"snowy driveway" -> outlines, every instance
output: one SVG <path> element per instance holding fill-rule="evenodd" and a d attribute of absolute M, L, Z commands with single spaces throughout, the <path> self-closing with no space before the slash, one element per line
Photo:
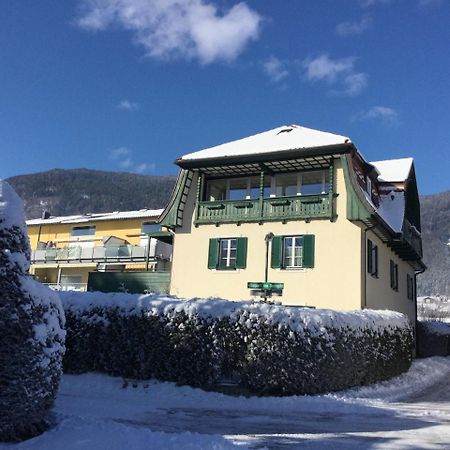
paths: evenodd
<path fill-rule="evenodd" d="M 0 446 L 10 449 L 120 450 L 167 449 L 208 449 L 217 450 L 239 448 L 263 449 L 396 449 L 450 449 L 450 357 L 415 361 L 410 372 L 388 382 L 370 387 L 322 396 L 249 398 L 233 397 L 186 387 L 178 387 L 171 383 L 145 382 L 124 386 L 121 379 L 95 374 L 64 377 L 55 407 L 57 426 L 41 436 L 18 445 Z"/>

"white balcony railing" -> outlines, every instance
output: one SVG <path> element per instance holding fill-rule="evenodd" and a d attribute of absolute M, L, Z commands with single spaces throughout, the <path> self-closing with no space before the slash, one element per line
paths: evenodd
<path fill-rule="evenodd" d="M 146 246 L 132 245 L 110 246 L 102 246 L 84 247 L 78 246 L 59 248 L 50 248 L 33 250 L 31 256 L 31 262 L 35 264 L 38 263 L 71 263 L 79 262 L 112 263 L 141 262 L 158 259 L 169 259 L 171 246 L 151 238 L 150 249 Z"/>

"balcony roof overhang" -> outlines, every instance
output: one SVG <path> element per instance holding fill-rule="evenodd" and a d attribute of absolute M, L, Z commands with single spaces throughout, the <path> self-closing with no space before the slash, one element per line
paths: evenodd
<path fill-rule="evenodd" d="M 180 167 L 189 170 L 198 170 L 207 175 L 212 176 L 234 176 L 254 174 L 259 174 L 262 170 L 268 173 L 273 172 L 282 172 L 304 170 L 311 170 L 329 167 L 333 156 L 350 152 L 354 147 L 352 143 L 309 148 L 302 148 L 269 152 L 256 154 L 225 156 L 212 158 L 196 159 L 178 159 L 174 162 Z"/>

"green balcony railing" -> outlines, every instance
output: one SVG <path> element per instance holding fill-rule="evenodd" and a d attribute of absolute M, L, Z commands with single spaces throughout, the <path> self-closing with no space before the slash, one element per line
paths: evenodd
<path fill-rule="evenodd" d="M 333 204 L 333 196 L 330 194 L 319 194 L 317 195 L 312 195 L 285 197 L 277 197 L 261 199 L 214 201 L 204 201 L 198 203 L 197 216 L 195 222 L 197 224 L 247 222 L 279 220 L 305 219 L 324 218 L 332 218 Z"/>

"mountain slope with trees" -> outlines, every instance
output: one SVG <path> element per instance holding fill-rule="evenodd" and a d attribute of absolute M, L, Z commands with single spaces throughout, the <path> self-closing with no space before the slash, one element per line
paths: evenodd
<path fill-rule="evenodd" d="M 84 169 L 65 170 L 56 169 L 45 172 L 12 177 L 7 180 L 24 200 L 27 215 L 29 219 L 41 217 L 43 211 L 47 210 L 53 215 L 60 215 L 133 210 L 148 208 L 162 208 L 166 205 L 176 180 L 176 176 L 149 176 L 126 173 L 107 172 Z M 422 230 L 424 254 L 424 261 L 428 268 L 418 279 L 418 295 L 445 295 L 450 297 L 450 248 L 448 244 L 450 236 L 450 191 L 421 197 Z"/>
<path fill-rule="evenodd" d="M 421 210 L 422 232 L 424 255 L 424 261 L 427 266 L 426 272 L 418 277 L 418 295 L 445 295 L 450 298 L 450 194 L 450 190 L 442 193 L 431 195 L 421 197 Z"/>
<path fill-rule="evenodd" d="M 121 173 L 82 169 L 65 170 L 55 169 L 49 171 L 12 177 L 7 180 L 24 201 L 26 213 L 28 219 L 38 218 L 42 216 L 43 211 L 48 211 L 55 216 L 76 214 L 134 210 L 146 208 L 153 209 L 163 208 L 168 200 L 175 182 L 176 176 L 148 176 L 129 173 Z"/>

